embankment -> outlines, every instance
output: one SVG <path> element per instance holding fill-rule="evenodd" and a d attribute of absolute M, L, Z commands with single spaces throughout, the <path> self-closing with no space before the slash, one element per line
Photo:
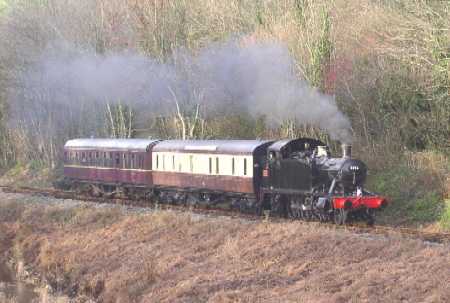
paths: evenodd
<path fill-rule="evenodd" d="M 80 299 L 90 298 L 97 302 L 355 302 L 447 302 L 450 297 L 449 281 L 450 273 L 450 247 L 443 245 L 433 245 L 414 240 L 380 236 L 358 235 L 342 230 L 331 230 L 318 224 L 304 224 L 300 222 L 273 223 L 269 222 L 248 222 L 237 219 L 204 217 L 193 214 L 114 207 L 107 205 L 97 206 L 82 202 L 0 193 L 0 255 L 2 259 L 22 259 L 28 268 L 54 289 Z"/>

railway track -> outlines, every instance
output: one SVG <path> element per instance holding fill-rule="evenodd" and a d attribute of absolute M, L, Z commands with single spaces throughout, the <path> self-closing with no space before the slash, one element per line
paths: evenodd
<path fill-rule="evenodd" d="M 148 200 L 134 200 L 123 197 L 96 197 L 71 191 L 65 191 L 52 188 L 37 188 L 21 186 L 0 186 L 0 190 L 6 193 L 15 193 L 44 196 L 61 199 L 81 200 L 96 203 L 104 203 L 125 205 L 141 207 L 157 207 L 161 209 L 183 211 L 190 211 L 199 214 L 211 216 L 223 216 L 254 221 L 261 220 L 261 217 L 254 214 L 241 213 L 233 210 L 229 210 L 218 208 L 211 208 L 155 203 Z M 361 234 L 389 236 L 398 236 L 413 239 L 418 239 L 429 242 L 436 243 L 450 244 L 450 233 L 438 232 L 428 232 L 411 228 L 399 227 L 395 227 L 380 225 L 369 226 L 361 224 L 351 224 L 342 226 L 329 223 L 319 223 L 315 222 L 295 221 L 304 224 L 315 224 L 332 229 L 342 229 Z M 286 222 L 286 219 L 276 217 L 266 218 L 272 222 Z"/>

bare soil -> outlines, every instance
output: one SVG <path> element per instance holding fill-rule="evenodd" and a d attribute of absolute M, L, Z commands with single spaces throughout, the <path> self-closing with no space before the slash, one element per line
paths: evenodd
<path fill-rule="evenodd" d="M 91 297 L 97 302 L 450 302 L 450 247 L 446 245 L 434 245 L 396 237 L 376 237 L 323 227 L 318 223 L 288 222 L 284 223 L 248 222 L 236 219 L 204 217 L 188 213 L 178 213 L 167 211 L 142 211 L 130 212 L 118 207 L 98 207 L 82 203 L 72 203 L 35 197 L 31 199 L 24 196 L 0 193 L 0 258 L 21 258 L 29 269 L 38 274 L 54 288 L 76 297 L 79 302 Z"/>

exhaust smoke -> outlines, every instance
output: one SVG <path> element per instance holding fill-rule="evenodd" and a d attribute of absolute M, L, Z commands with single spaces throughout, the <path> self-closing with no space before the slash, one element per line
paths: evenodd
<path fill-rule="evenodd" d="M 256 43 L 242 46 L 235 39 L 225 43 L 215 44 L 200 50 L 194 55 L 184 50 L 176 51 L 166 63 L 132 52 L 109 53 L 102 55 L 62 44 L 51 47 L 41 55 L 37 61 L 20 76 L 18 88 L 9 95 L 14 120 L 27 124 L 31 120 L 42 128 L 51 119 L 53 131 L 64 129 L 67 123 L 85 121 L 84 132 L 90 134 L 99 125 L 92 113 L 101 108 L 108 102 L 120 102 L 130 106 L 141 115 L 166 115 L 174 112 L 174 96 L 181 106 L 188 107 L 198 103 L 205 116 L 215 116 L 238 111 L 247 112 L 253 116 L 265 115 L 272 126 L 277 126 L 287 119 L 319 127 L 328 132 L 332 138 L 346 143 L 351 142 L 350 123 L 348 119 L 339 109 L 333 96 L 323 94 L 311 87 L 297 73 L 296 65 L 287 48 L 282 44 L 275 42 Z"/>

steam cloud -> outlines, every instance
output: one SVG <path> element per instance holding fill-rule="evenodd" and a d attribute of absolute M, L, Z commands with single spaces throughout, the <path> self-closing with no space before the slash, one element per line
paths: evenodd
<path fill-rule="evenodd" d="M 351 140 L 349 120 L 339 110 L 333 97 L 323 94 L 312 88 L 295 74 L 295 64 L 286 47 L 276 43 L 267 43 L 253 44 L 243 47 L 234 41 L 223 44 L 216 44 L 202 50 L 194 55 L 179 50 L 166 64 L 135 53 L 125 53 L 100 55 L 88 52 L 59 51 L 50 51 L 43 55 L 33 69 L 25 72 L 21 80 L 22 88 L 11 95 L 14 99 L 13 110 L 22 120 L 33 119 L 50 115 L 52 120 L 62 125 L 72 119 L 80 119 L 84 114 L 88 126 L 95 124 L 93 116 L 89 116 L 96 107 L 104 106 L 104 102 L 115 102 L 120 101 L 131 106 L 139 112 L 150 112 L 156 114 L 164 114 L 174 109 L 174 96 L 185 107 L 199 102 L 205 114 L 214 115 L 231 109 L 245 111 L 255 116 L 263 114 L 274 126 L 286 119 L 293 119 L 300 123 L 315 125 L 327 131 L 333 138 L 347 143 Z M 71 115 L 63 117 L 57 115 L 57 110 L 70 111 Z"/>

